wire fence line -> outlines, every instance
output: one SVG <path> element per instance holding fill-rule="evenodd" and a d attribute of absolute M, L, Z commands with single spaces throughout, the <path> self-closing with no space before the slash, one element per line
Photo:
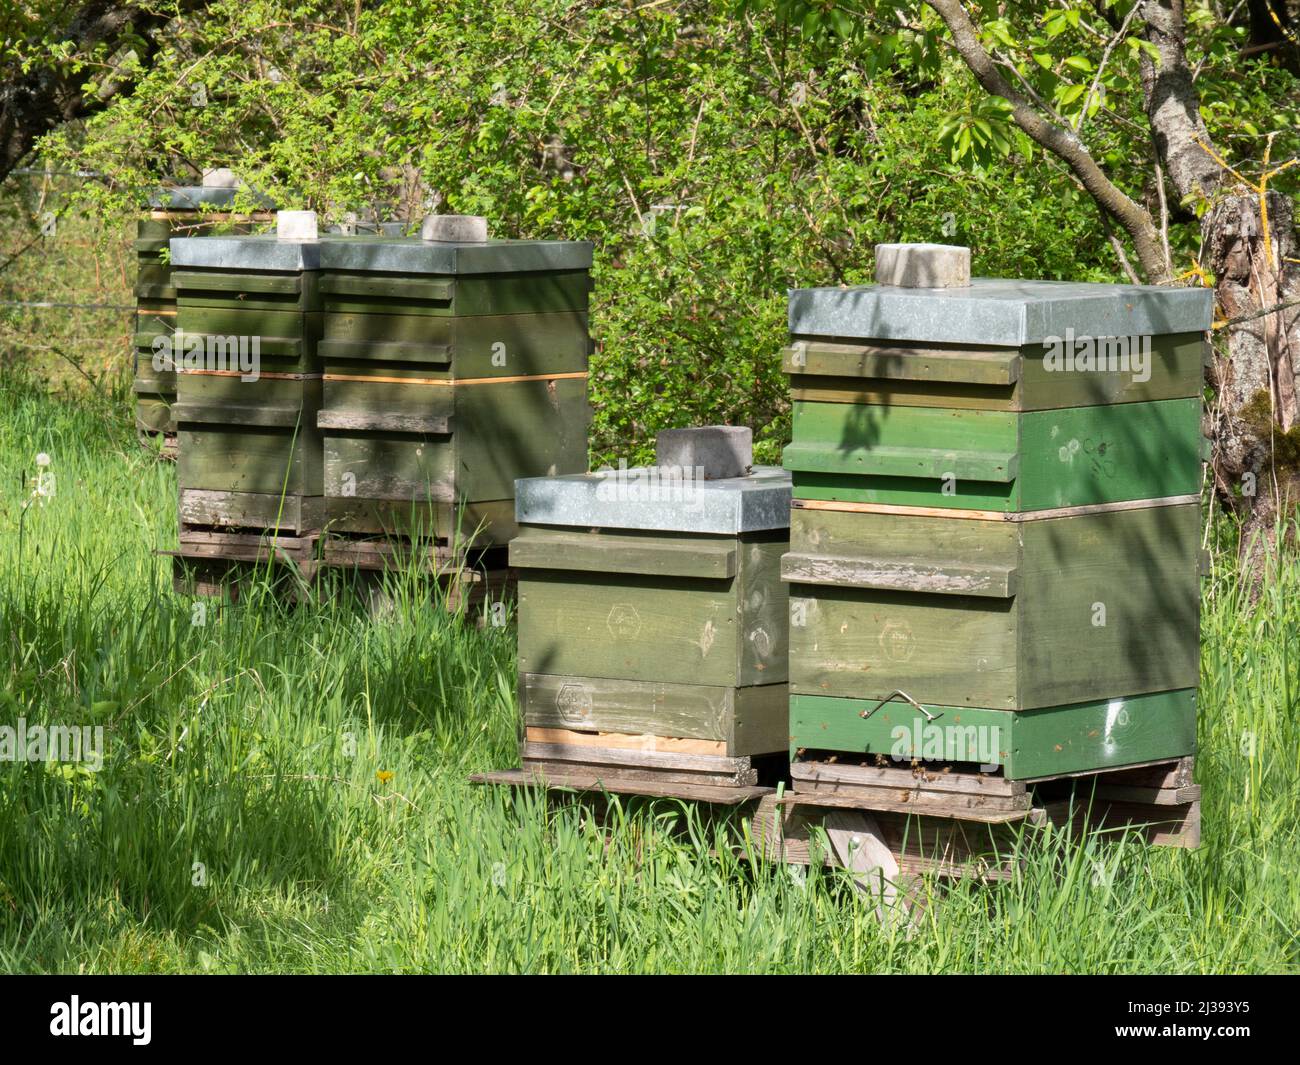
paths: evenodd
<path fill-rule="evenodd" d="M 0 307 L 43 309 L 113 310 L 127 312 L 134 312 L 138 309 L 135 304 L 72 303 L 68 302 L 42 301 L 0 301 Z"/>

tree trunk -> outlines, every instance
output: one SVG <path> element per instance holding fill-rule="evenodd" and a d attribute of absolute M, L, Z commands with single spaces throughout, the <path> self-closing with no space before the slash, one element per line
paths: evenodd
<path fill-rule="evenodd" d="M 1212 470 L 1220 500 L 1243 518 L 1240 561 L 1243 569 L 1260 578 L 1265 557 L 1275 548 L 1278 523 L 1300 499 L 1300 403 L 1297 398 L 1296 368 L 1300 365 L 1300 267 L 1287 260 L 1298 257 L 1293 202 L 1279 193 L 1267 194 L 1268 241 L 1265 236 L 1260 197 L 1252 190 L 1236 189 L 1220 197 L 1202 219 L 1205 266 L 1215 277 L 1218 312 L 1229 321 L 1208 375 L 1218 400 L 1209 415 L 1216 446 Z M 1266 309 L 1289 303 L 1298 304 L 1263 314 Z"/>

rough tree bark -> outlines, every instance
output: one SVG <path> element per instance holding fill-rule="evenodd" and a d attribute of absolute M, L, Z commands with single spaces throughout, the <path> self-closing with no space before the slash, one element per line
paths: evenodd
<path fill-rule="evenodd" d="M 1229 322 L 1207 377 L 1218 399 L 1208 419 L 1215 445 L 1212 469 L 1218 498 L 1243 518 L 1242 565 L 1259 578 L 1268 549 L 1275 546 L 1276 519 L 1300 501 L 1300 434 L 1296 371 L 1300 366 L 1300 306 L 1278 306 L 1300 300 L 1300 266 L 1287 260 L 1298 257 L 1293 204 L 1275 192 L 1264 195 L 1226 170 L 1200 115 L 1199 100 L 1187 55 L 1184 0 L 1145 0 L 1134 26 L 1159 56 L 1141 56 L 1143 100 L 1161 176 L 1172 188 L 1171 202 L 1187 201 L 1202 204 L 1203 267 L 1214 276 L 1218 315 Z M 1155 284 L 1172 281 L 1159 230 L 1149 210 L 1114 185 L 1069 130 L 1053 123 L 1004 79 L 982 44 L 961 0 L 925 0 L 947 25 L 956 49 L 984 90 L 1011 102 L 1013 120 L 1038 144 L 1067 164 L 1104 215 L 1120 226 L 1133 243 L 1145 279 Z"/>
<path fill-rule="evenodd" d="M 117 95 L 130 89 L 130 80 L 103 79 L 94 94 L 86 94 L 81 87 L 88 79 L 87 71 L 74 72 L 48 58 L 25 72 L 16 65 L 0 72 L 0 181 L 21 163 L 41 137 L 67 121 L 85 117 L 106 106 Z M 162 32 L 173 16 L 146 3 L 113 2 L 109 0 L 89 0 L 76 6 L 65 24 L 29 43 L 33 52 L 47 51 L 58 43 L 70 42 L 79 56 L 98 51 L 107 55 L 126 45 L 134 46 L 141 64 L 146 67 L 159 48 Z M 203 5 L 198 2 L 186 0 L 178 6 L 186 11 Z"/>
<path fill-rule="evenodd" d="M 1300 502 L 1300 418 L 1295 370 L 1300 361 L 1300 266 L 1287 261 L 1298 257 L 1293 203 L 1279 193 L 1266 194 L 1269 238 L 1266 242 L 1259 195 L 1235 190 L 1218 199 L 1202 220 L 1205 267 L 1216 276 L 1216 295 L 1220 314 L 1239 321 L 1227 330 L 1226 352 L 1217 352 L 1209 377 L 1218 401 L 1209 413 L 1215 446 L 1213 469 L 1219 497 L 1243 517 L 1242 560 L 1244 567 L 1258 575 L 1269 550 L 1276 546 L 1277 519 Z M 1259 314 L 1269 307 L 1281 307 L 1273 313 Z"/>

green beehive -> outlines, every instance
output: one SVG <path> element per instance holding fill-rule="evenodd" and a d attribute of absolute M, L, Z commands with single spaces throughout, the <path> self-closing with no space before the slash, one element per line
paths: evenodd
<path fill-rule="evenodd" d="M 589 274 L 593 248 L 586 242 L 488 240 L 482 219 L 434 215 L 421 238 L 368 237 L 323 245 L 321 257 L 323 400 L 318 422 L 323 435 L 325 507 L 330 531 L 372 535 L 421 531 L 447 540 L 453 536 L 454 514 L 462 517 L 461 534 L 480 533 L 479 544 L 504 543 L 513 533 L 513 485 L 516 478 L 585 471 L 590 410 L 587 398 Z"/>
<path fill-rule="evenodd" d="M 309 532 L 321 527 L 322 447 L 316 420 L 321 401 L 321 373 L 317 350 L 321 315 L 317 281 L 320 249 L 312 212 L 280 212 L 278 236 L 207 237 L 172 240 L 173 281 L 178 292 L 178 329 L 174 344 L 179 396 L 174 412 L 179 428 L 180 519 L 185 524 L 223 528 Z"/>
<path fill-rule="evenodd" d="M 985 764 L 1019 779 L 1185 756 L 1194 749 L 1198 653 L 1201 352 L 1212 304 L 1208 291 L 1129 286 L 971 280 L 944 287 L 941 272 L 925 289 L 894 285 L 791 292 L 787 364 L 795 394 L 794 438 L 784 457 L 795 482 L 790 549 L 781 566 L 791 589 L 791 732 L 794 749 Z M 923 263 L 946 250 L 896 245 Z"/>
<path fill-rule="evenodd" d="M 134 243 L 137 258 L 136 311 L 133 393 L 136 397 L 136 422 L 138 431 L 145 435 L 172 434 L 178 429 L 171 410 L 176 401 L 175 371 L 157 356 L 155 339 L 172 335 L 176 322 L 176 294 L 166 251 L 172 237 L 198 236 L 217 228 L 234 233 L 247 230 L 254 222 L 270 219 L 271 214 L 231 214 L 228 209 L 236 201 L 238 190 L 223 171 L 206 178 L 203 186 L 164 188 L 149 196 L 148 209 L 137 222 L 137 238 Z"/>
<path fill-rule="evenodd" d="M 676 479 L 659 467 L 523 480 L 515 486 L 519 536 L 510 543 L 510 564 L 519 570 L 519 691 L 526 732 L 524 759 L 544 760 L 557 749 L 585 742 L 604 749 L 691 753 L 731 760 L 784 751 L 788 743 L 786 593 L 779 576 L 779 561 L 787 546 L 790 482 L 783 470 L 759 467 L 740 477 Z"/>

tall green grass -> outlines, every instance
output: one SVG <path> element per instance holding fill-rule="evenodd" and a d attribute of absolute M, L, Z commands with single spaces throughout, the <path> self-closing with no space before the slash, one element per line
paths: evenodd
<path fill-rule="evenodd" d="M 1269 971 L 1298 969 L 1300 914 L 1300 729 L 1296 714 L 1300 567 L 1289 561 L 1253 605 L 1225 569 L 1206 585 L 1199 781 L 1204 785 L 1204 844 L 1196 853 L 1145 848 L 1124 834 L 1027 840 L 1021 873 L 1009 883 L 938 886 L 915 931 L 880 925 L 843 876 L 743 861 L 744 825 L 733 815 L 706 816 L 684 803 L 636 801 L 615 807 L 604 829 L 583 805 L 468 785 L 467 773 L 515 764 L 513 627 L 475 626 L 428 605 L 429 590 L 414 575 L 396 579 L 380 614 L 347 590 L 294 607 L 256 592 L 236 605 L 208 604 L 205 618 L 171 590 L 169 561 L 151 553 L 175 542 L 174 471 L 136 446 L 122 402 L 54 400 L 20 376 L 0 382 L 0 689 L 0 721 L 104 725 L 107 760 L 98 774 L 50 764 L 0 763 L 0 969 L 15 971 L 955 971 Z M 42 503 L 32 495 L 36 453 L 48 453 L 56 493 Z"/>

